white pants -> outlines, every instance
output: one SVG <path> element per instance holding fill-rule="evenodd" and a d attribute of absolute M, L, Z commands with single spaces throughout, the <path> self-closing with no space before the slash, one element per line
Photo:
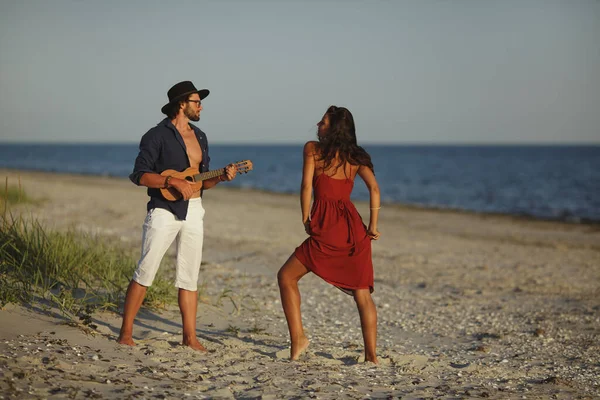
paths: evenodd
<path fill-rule="evenodd" d="M 174 285 L 179 288 L 191 291 L 196 291 L 198 286 L 198 277 L 202 258 L 203 236 L 203 218 L 205 213 L 201 198 L 194 198 L 189 200 L 187 216 L 185 221 L 180 220 L 173 214 L 167 210 L 160 208 L 151 209 L 147 214 L 143 227 L 141 256 L 132 279 L 140 284 L 147 287 L 151 286 L 160 265 L 162 259 L 175 238 L 177 237 L 177 255 L 176 276 Z"/>

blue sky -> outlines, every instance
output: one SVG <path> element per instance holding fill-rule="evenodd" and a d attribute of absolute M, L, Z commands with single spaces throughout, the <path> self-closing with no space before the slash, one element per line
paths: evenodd
<path fill-rule="evenodd" d="M 487 1 L 352 1 L 232 1 L 126 1 L 0 0 L 0 142 L 102 142 L 137 143 L 141 135 L 163 118 L 159 108 L 167 102 L 166 90 L 177 81 L 192 80 L 198 87 L 211 89 L 198 124 L 208 135 L 211 143 L 302 143 L 315 137 L 315 124 L 329 105 L 347 106 L 354 114 L 360 143 L 540 143 L 600 143 L 600 1 L 507 0 Z"/>

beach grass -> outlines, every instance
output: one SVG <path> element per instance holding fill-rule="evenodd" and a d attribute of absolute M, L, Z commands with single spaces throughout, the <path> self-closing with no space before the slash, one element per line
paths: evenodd
<path fill-rule="evenodd" d="M 96 309 L 116 311 L 125 294 L 135 266 L 135 259 L 131 253 L 131 250 L 95 235 L 72 231 L 62 232 L 48 231 L 37 220 L 14 215 L 9 211 L 5 211 L 0 217 L 0 308 L 9 303 L 26 304 L 41 302 L 49 306 L 55 306 L 72 322 L 79 324 L 91 324 L 91 315 Z M 144 306 L 154 308 L 173 302 L 172 287 L 171 283 L 159 276 L 150 288 Z M 27 198 L 22 191 L 18 198 L 22 199 Z"/>
<path fill-rule="evenodd" d="M 7 176 L 3 190 L 0 190 L 0 206 L 5 213 L 7 211 L 9 206 L 18 204 L 23 203 L 33 203 L 34 201 L 27 195 L 23 189 L 21 184 L 20 179 L 18 185 L 9 185 Z"/>
<path fill-rule="evenodd" d="M 27 195 L 20 182 L 9 185 L 8 178 L 0 192 L 0 309 L 11 303 L 25 305 L 40 304 L 45 311 L 55 306 L 71 322 L 78 325 L 88 325 L 93 328 L 91 315 L 97 310 L 117 311 L 123 303 L 127 288 L 134 271 L 138 248 L 134 250 L 113 237 L 83 232 L 78 230 L 58 231 L 50 230 L 34 217 L 28 216 L 22 211 L 21 205 L 39 204 L 40 200 Z M 177 304 L 177 291 L 173 289 L 172 269 L 165 266 L 175 262 L 174 257 L 166 255 L 152 286 L 148 288 L 142 307 L 155 310 L 164 309 L 170 305 Z M 240 312 L 233 293 L 225 288 L 215 301 L 206 296 L 206 282 L 199 289 L 199 301 L 222 306 L 224 300 L 231 302 L 235 310 Z"/>

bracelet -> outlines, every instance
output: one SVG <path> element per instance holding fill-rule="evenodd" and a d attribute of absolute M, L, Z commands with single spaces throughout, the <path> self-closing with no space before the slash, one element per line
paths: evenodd
<path fill-rule="evenodd" d="M 377 210 L 381 209 L 381 206 L 378 207 L 370 208 L 372 210 Z"/>
<path fill-rule="evenodd" d="M 219 177 L 219 182 L 222 182 L 226 180 L 224 178 L 223 175 L 219 175 L 218 179 Z"/>
<path fill-rule="evenodd" d="M 169 183 L 172 177 L 173 176 L 167 176 L 165 179 L 165 180 L 163 188 L 169 188 Z"/>

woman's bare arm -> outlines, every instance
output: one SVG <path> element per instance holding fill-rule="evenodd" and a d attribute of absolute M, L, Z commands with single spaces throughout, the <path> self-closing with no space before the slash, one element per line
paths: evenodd
<path fill-rule="evenodd" d="M 315 164 L 314 158 L 316 147 L 315 142 L 311 141 L 305 144 L 303 152 L 303 173 L 302 178 L 300 199 L 302 215 L 302 222 L 306 226 L 309 221 L 310 213 L 310 205 L 312 194 L 313 185 L 312 183 L 314 174 Z"/>
<path fill-rule="evenodd" d="M 379 211 L 381 206 L 380 197 L 380 192 L 379 187 L 373 172 L 371 169 L 365 166 L 359 166 L 358 175 L 363 179 L 370 193 L 370 216 L 368 230 L 368 235 L 373 239 L 378 239 L 380 235 L 377 228 Z"/>

